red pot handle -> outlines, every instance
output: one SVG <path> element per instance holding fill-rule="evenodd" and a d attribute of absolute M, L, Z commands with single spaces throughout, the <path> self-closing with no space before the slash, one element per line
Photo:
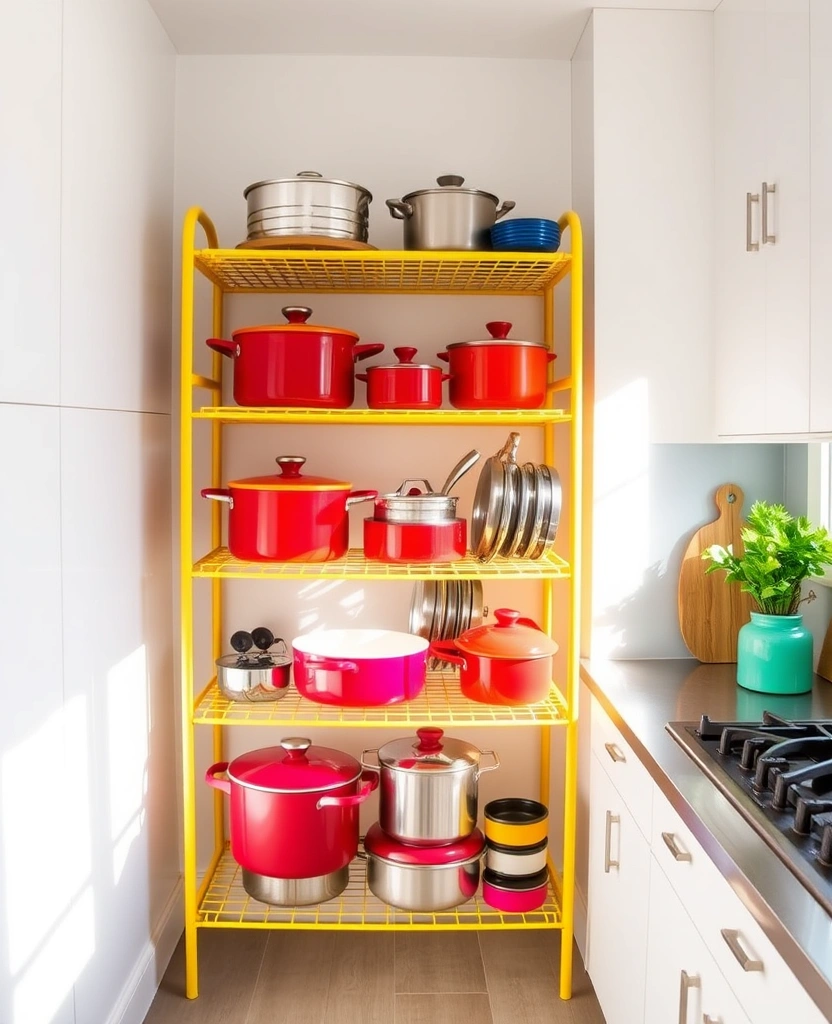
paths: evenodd
<path fill-rule="evenodd" d="M 379 785 L 379 773 L 365 770 L 361 775 L 362 786 L 356 794 L 345 796 L 324 796 L 319 799 L 316 806 L 318 810 L 327 807 L 351 808 L 361 805 Z"/>
<path fill-rule="evenodd" d="M 228 504 L 230 509 L 234 507 L 233 498 L 230 489 L 226 488 L 205 488 L 200 491 L 202 497 L 224 502 Z"/>
<path fill-rule="evenodd" d="M 437 353 L 437 358 L 446 362 L 449 362 L 449 353 L 446 351 Z"/>
<path fill-rule="evenodd" d="M 206 345 L 211 349 L 225 356 L 232 358 L 240 355 L 240 348 L 238 343 L 224 339 L 212 338 L 206 339 Z"/>
<path fill-rule="evenodd" d="M 369 500 L 375 500 L 378 496 L 378 490 L 359 490 L 357 491 L 350 492 L 346 499 L 346 508 L 348 509 L 353 505 Z"/>
<path fill-rule="evenodd" d="M 451 379 L 452 379 L 453 375 L 451 374 L 442 374 L 441 377 L 441 382 L 443 383 Z"/>
<path fill-rule="evenodd" d="M 486 327 L 493 339 L 498 340 L 507 339 L 510 331 L 512 327 L 512 323 L 503 321 L 494 321 L 486 323 Z"/>
<path fill-rule="evenodd" d="M 207 784 L 229 795 L 231 791 L 231 784 L 229 780 L 216 778 L 216 776 L 226 772 L 228 767 L 229 762 L 219 762 L 208 768 L 205 775 L 205 780 Z"/>
<path fill-rule="evenodd" d="M 547 354 L 547 362 L 553 362 L 557 357 L 556 353 L 550 352 L 548 353 Z"/>
<path fill-rule="evenodd" d="M 353 358 L 355 362 L 365 359 L 380 353 L 384 350 L 384 344 L 380 343 L 370 343 L 372 344 L 356 345 L 353 351 Z"/>
<path fill-rule="evenodd" d="M 307 655 L 304 660 L 304 665 L 312 668 L 353 673 L 358 672 L 358 666 L 355 662 L 344 660 L 338 660 L 316 655 Z"/>
<path fill-rule="evenodd" d="M 368 379 L 368 374 L 364 373 L 357 373 L 355 376 L 357 380 L 367 383 Z"/>
<path fill-rule="evenodd" d="M 424 727 L 416 730 L 416 734 L 418 738 L 419 742 L 416 746 L 417 750 L 422 753 L 441 751 L 443 747 L 441 740 L 444 733 L 442 729 L 431 727 Z"/>
<path fill-rule="evenodd" d="M 437 658 L 442 661 L 446 661 L 464 668 L 466 667 L 465 659 L 459 656 L 458 649 L 453 641 L 447 641 L 435 640 L 430 643 L 429 651 L 429 655 Z"/>
<path fill-rule="evenodd" d="M 497 628 L 506 628 L 515 625 L 522 625 L 543 632 L 542 628 L 530 618 L 523 617 L 516 610 L 501 608 L 495 610 L 494 615 L 497 620 L 496 624 Z"/>
<path fill-rule="evenodd" d="M 400 363 L 407 364 L 412 364 L 414 358 L 417 353 L 417 349 L 414 347 L 396 347 L 393 351 Z"/>

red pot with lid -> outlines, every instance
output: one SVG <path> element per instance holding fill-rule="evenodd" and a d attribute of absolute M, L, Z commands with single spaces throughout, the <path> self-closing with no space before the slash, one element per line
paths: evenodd
<path fill-rule="evenodd" d="M 355 503 L 376 499 L 378 492 L 373 490 L 353 491 L 351 483 L 327 478 L 301 474 L 306 459 L 301 456 L 279 456 L 276 460 L 280 473 L 231 481 L 227 488 L 206 488 L 201 491 L 202 497 L 225 502 L 229 505 L 228 548 L 236 558 L 251 561 L 299 561 L 320 562 L 344 557 L 348 548 L 349 538 L 348 509 Z"/>
<path fill-rule="evenodd" d="M 464 409 L 534 409 L 544 406 L 547 394 L 548 365 L 557 357 L 543 343 L 509 338 L 512 323 L 497 321 L 485 324 L 491 338 L 450 344 L 445 352 L 440 352 L 437 357 L 448 362 L 450 371 L 449 400 L 454 407 Z"/>
<path fill-rule="evenodd" d="M 279 745 L 250 751 L 231 761 L 214 764 L 206 771 L 205 782 L 230 796 L 230 836 L 232 857 L 247 871 L 277 879 L 312 878 L 338 871 L 350 863 L 357 851 L 359 831 L 358 808 L 378 785 L 378 775 L 362 771 L 359 761 L 343 751 L 311 745 L 309 738 L 284 738 Z"/>
<path fill-rule="evenodd" d="M 235 402 L 242 406 L 284 407 L 347 408 L 354 402 L 354 363 L 383 351 L 383 344 L 357 344 L 358 334 L 341 328 L 307 324 L 312 311 L 309 307 L 287 306 L 281 311 L 287 320 L 287 324 L 245 327 L 232 332 L 232 340 L 211 338 L 206 341 L 208 347 L 232 359 L 234 364 L 233 394 Z"/>
<path fill-rule="evenodd" d="M 488 704 L 513 705 L 535 703 L 548 697 L 553 675 L 553 657 L 558 649 L 557 643 L 532 620 L 521 616 L 518 611 L 498 608 L 495 612 L 496 623 L 485 624 L 466 631 L 454 640 L 432 641 L 429 651 L 430 655 L 459 666 L 462 693 L 471 699 Z"/>
<path fill-rule="evenodd" d="M 393 350 L 399 362 L 392 364 L 367 367 L 367 372 L 356 374 L 356 378 L 367 383 L 367 406 L 372 409 L 403 409 L 440 408 L 442 401 L 442 383 L 450 378 L 439 366 L 413 362 L 418 349 L 411 347 L 400 347 Z"/>

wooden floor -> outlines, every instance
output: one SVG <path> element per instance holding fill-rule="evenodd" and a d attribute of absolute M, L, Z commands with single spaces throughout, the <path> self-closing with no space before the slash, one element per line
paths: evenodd
<path fill-rule="evenodd" d="M 560 933 L 555 931 L 426 933 L 264 932 L 205 930 L 200 933 L 200 997 L 193 1002 L 184 998 L 183 946 L 180 942 L 144 1024 L 519 1024 L 605 1024 L 595 995 L 575 949 L 574 996 L 568 1003 L 558 999 L 557 980 Z"/>

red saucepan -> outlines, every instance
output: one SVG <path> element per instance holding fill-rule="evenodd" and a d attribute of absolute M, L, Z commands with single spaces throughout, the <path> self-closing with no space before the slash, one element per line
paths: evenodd
<path fill-rule="evenodd" d="M 347 551 L 349 540 L 348 509 L 352 504 L 377 498 L 377 490 L 352 491 L 350 483 L 326 478 L 301 475 L 300 470 L 306 460 L 300 456 L 281 456 L 276 459 L 281 474 L 232 481 L 227 488 L 207 488 L 200 491 L 203 497 L 226 502 L 229 506 L 228 547 L 234 557 L 252 561 L 299 561 L 320 562 L 342 557 Z"/>
<path fill-rule="evenodd" d="M 210 348 L 234 360 L 234 401 L 241 406 L 348 408 L 354 401 L 354 363 L 383 351 L 383 344 L 356 345 L 359 335 L 341 328 L 316 326 L 306 323 L 312 312 L 309 307 L 289 306 L 281 310 L 289 323 L 282 325 L 246 327 L 232 332 L 232 341 L 212 338 L 206 342 Z"/>
<path fill-rule="evenodd" d="M 400 347 L 393 350 L 399 362 L 395 364 L 368 367 L 366 373 L 356 374 L 357 379 L 367 383 L 367 406 L 376 409 L 398 408 L 402 409 L 439 408 L 442 402 L 442 383 L 450 378 L 438 365 L 412 363 L 418 349 L 410 347 Z"/>
<path fill-rule="evenodd" d="M 461 689 L 465 696 L 484 703 L 508 705 L 535 703 L 548 697 L 552 679 L 552 659 L 559 646 L 531 620 L 521 617 L 518 611 L 498 608 L 494 613 L 498 623 L 484 625 L 468 630 L 455 639 L 432 641 L 429 655 L 460 666 Z"/>
<path fill-rule="evenodd" d="M 464 557 L 467 546 L 467 520 L 459 518 L 453 518 L 443 522 L 400 523 L 364 518 L 364 553 L 367 558 L 388 563 L 399 563 L 428 562 L 432 563 L 453 562 Z"/>
<path fill-rule="evenodd" d="M 204 778 L 208 784 L 230 795 L 230 835 L 232 856 L 246 871 L 275 878 L 310 878 L 330 874 L 348 865 L 357 852 L 359 832 L 358 807 L 378 785 L 378 774 L 362 771 L 360 763 L 348 754 L 331 748 L 313 746 L 307 738 L 285 738 L 277 746 L 253 750 L 231 761 L 211 765 Z"/>
<path fill-rule="evenodd" d="M 447 352 L 440 352 L 437 357 L 448 362 L 451 375 L 448 398 L 454 407 L 464 409 L 512 409 L 539 408 L 544 405 L 547 393 L 548 364 L 557 357 L 545 345 L 537 342 L 509 339 L 508 335 L 512 325 L 507 322 L 490 322 L 485 325 L 491 335 L 490 339 L 459 342 L 449 345 Z"/>

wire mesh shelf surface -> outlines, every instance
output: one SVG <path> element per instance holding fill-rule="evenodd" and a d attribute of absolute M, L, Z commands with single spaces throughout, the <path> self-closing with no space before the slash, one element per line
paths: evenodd
<path fill-rule="evenodd" d="M 481 563 L 469 553 L 464 559 L 448 563 L 385 563 L 367 559 L 361 549 L 351 549 L 344 558 L 323 562 L 247 562 L 236 558 L 224 547 L 219 547 L 197 561 L 191 571 L 194 577 L 225 578 L 344 579 L 408 580 L 521 578 L 544 579 L 569 578 L 569 564 L 551 551 L 537 560 L 496 558 L 488 563 Z"/>
<path fill-rule="evenodd" d="M 488 252 L 476 253 L 446 252 L 270 250 L 202 249 L 194 253 L 195 268 L 226 292 L 259 292 L 266 291 L 300 293 L 368 292 L 373 293 L 462 293 L 535 295 L 554 285 L 568 273 L 571 263 L 570 254 Z"/>
<path fill-rule="evenodd" d="M 379 410 L 359 408 L 332 409 L 206 406 L 193 412 L 193 418 L 230 423 L 341 424 L 365 425 L 369 424 L 410 425 L 526 426 L 567 423 L 571 420 L 571 413 L 560 409 L 513 410 L 464 410 L 450 409 L 428 410 Z"/>
<path fill-rule="evenodd" d="M 424 691 L 414 700 L 381 707 L 345 707 L 321 704 L 305 699 L 292 685 L 281 700 L 270 702 L 231 702 L 218 690 L 215 679 L 196 699 L 193 721 L 198 724 L 245 725 L 391 727 L 420 726 L 425 724 L 483 726 L 561 725 L 567 723 L 567 705 L 562 695 L 554 684 L 546 700 L 534 704 L 511 706 L 485 704 L 470 700 L 462 694 L 458 676 L 452 672 L 429 673 Z"/>
<path fill-rule="evenodd" d="M 226 849 L 219 861 L 199 907 L 199 925 L 205 927 L 282 928 L 345 930 L 430 930 L 436 928 L 455 930 L 508 929 L 561 927 L 561 909 L 551 883 L 546 901 L 539 910 L 523 914 L 506 914 L 487 906 L 478 890 L 474 898 L 457 908 L 430 913 L 410 913 L 388 906 L 372 894 L 366 882 L 366 863 L 361 856 L 352 861 L 348 886 L 340 896 L 322 904 L 303 907 L 277 907 L 262 903 L 250 897 L 242 886 L 241 870 Z"/>

